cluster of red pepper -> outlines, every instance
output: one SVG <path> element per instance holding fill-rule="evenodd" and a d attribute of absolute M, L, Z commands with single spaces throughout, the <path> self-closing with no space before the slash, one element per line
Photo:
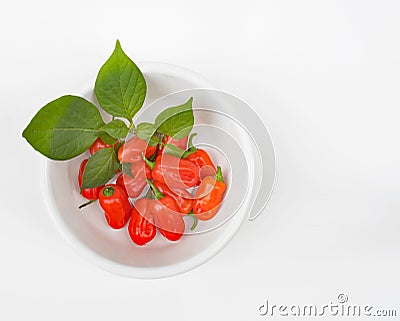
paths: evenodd
<path fill-rule="evenodd" d="M 114 147 L 118 152 L 118 158 L 122 168 L 117 171 L 118 176 L 115 183 L 81 190 L 81 195 L 92 202 L 98 199 L 101 206 L 105 213 L 105 217 L 109 226 L 115 229 L 123 228 L 129 220 L 128 231 L 133 242 L 138 245 L 143 245 L 151 241 L 156 236 L 156 226 L 162 236 L 172 241 L 176 241 L 181 238 L 185 230 L 184 215 L 192 215 L 195 220 L 192 229 L 197 225 L 197 220 L 208 220 L 214 217 L 218 211 L 226 188 L 220 166 L 216 168 L 207 152 L 192 145 L 191 138 L 188 149 L 188 137 L 177 140 L 164 134 L 160 143 L 153 146 L 148 145 L 146 141 L 136 136 L 122 144 L 118 142 L 113 146 L 105 144 L 99 137 L 89 150 L 92 155 L 100 149 Z M 181 157 L 169 154 L 165 147 L 173 145 L 187 153 Z M 81 164 L 78 178 L 79 186 L 82 187 L 82 177 L 88 159 L 84 159 Z M 150 188 L 145 197 L 135 200 L 132 207 L 129 198 L 137 198 L 148 184 Z"/>

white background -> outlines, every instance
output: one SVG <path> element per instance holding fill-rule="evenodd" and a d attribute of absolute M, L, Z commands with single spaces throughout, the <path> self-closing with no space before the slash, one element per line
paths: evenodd
<path fill-rule="evenodd" d="M 8 1 L 2 4 L 0 12 L 0 72 L 2 159 L 0 246 L 0 320 L 157 320 L 248 320 L 269 319 L 258 315 L 258 306 L 267 299 L 276 304 L 324 304 L 335 300 L 339 293 L 347 293 L 350 303 L 374 305 L 378 308 L 397 308 L 400 315 L 399 295 L 400 245 L 400 154 L 399 150 L 400 128 L 400 2 L 394 1 L 243 1 L 239 5 L 234 1 L 61 1 Z M 265 212 L 253 223 L 246 222 L 228 246 L 214 258 L 199 268 L 179 276 L 158 280 L 137 280 L 124 278 L 102 271 L 77 255 L 60 235 L 47 213 L 40 188 L 40 156 L 22 139 L 21 132 L 38 109 L 50 100 L 67 93 L 78 93 L 95 79 L 97 71 L 112 51 L 116 37 L 121 40 L 124 50 L 136 61 L 161 61 L 183 66 L 200 73 L 220 88 L 239 96 L 256 108 L 270 130 L 275 145 L 277 160 L 277 178 L 275 190 Z"/>

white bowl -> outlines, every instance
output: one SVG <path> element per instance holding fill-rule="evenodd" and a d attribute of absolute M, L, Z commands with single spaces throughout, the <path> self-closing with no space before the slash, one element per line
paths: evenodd
<path fill-rule="evenodd" d="M 182 103 L 190 97 L 194 97 L 195 130 L 203 140 L 195 141 L 208 150 L 216 163 L 222 165 L 225 180 L 228 186 L 224 202 L 218 214 L 213 220 L 200 223 L 196 233 L 184 235 L 179 242 L 169 242 L 159 235 L 151 242 L 143 247 L 138 247 L 131 242 L 126 228 L 119 230 L 112 230 L 106 223 L 100 206 L 96 203 L 79 211 L 78 206 L 85 201 L 79 194 L 77 175 L 80 162 L 90 155 L 82 155 L 70 161 L 63 162 L 45 161 L 43 187 L 45 198 L 51 215 L 60 231 L 78 252 L 98 266 L 113 273 L 136 278 L 157 278 L 171 276 L 190 270 L 205 262 L 219 252 L 230 240 L 246 217 L 254 219 L 264 208 L 272 191 L 275 177 L 275 159 L 273 145 L 267 130 L 259 117 L 246 103 L 231 95 L 220 91 L 209 89 L 186 89 L 211 86 L 201 76 L 180 67 L 157 63 L 139 64 L 148 84 L 148 95 L 142 111 L 136 115 L 134 121 L 152 121 L 157 113 L 164 108 Z M 89 92 L 86 96 L 90 99 L 94 96 Z"/>

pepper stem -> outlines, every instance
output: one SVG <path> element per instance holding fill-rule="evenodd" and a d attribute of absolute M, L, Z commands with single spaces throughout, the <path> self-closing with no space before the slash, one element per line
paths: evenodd
<path fill-rule="evenodd" d="M 114 193 L 114 188 L 112 186 L 108 186 L 104 188 L 102 192 L 105 197 L 109 197 L 113 195 Z"/>
<path fill-rule="evenodd" d="M 153 162 L 149 160 L 146 158 L 144 153 L 142 153 L 142 157 L 146 164 L 149 166 L 151 170 L 153 170 L 155 166 L 155 162 Z"/>
<path fill-rule="evenodd" d="M 81 209 L 87 206 L 96 201 L 97 200 L 91 200 L 85 203 L 80 205 L 78 208 Z"/>
<path fill-rule="evenodd" d="M 188 213 L 187 215 L 191 216 L 192 218 L 193 216 L 193 224 L 191 228 L 192 231 L 196 228 L 198 224 L 198 220 L 197 216 L 193 213 Z"/>
<path fill-rule="evenodd" d="M 188 150 L 191 151 L 197 151 L 197 150 L 196 146 L 195 148 L 192 142 L 193 138 L 198 135 L 196 134 L 198 133 L 194 133 L 190 135 L 188 143 Z"/>
<path fill-rule="evenodd" d="M 154 195 L 157 200 L 163 198 L 164 196 L 164 194 L 160 192 L 154 184 L 153 182 L 146 178 L 147 183 L 148 183 L 153 191 Z"/>
<path fill-rule="evenodd" d="M 215 176 L 214 176 L 217 181 L 224 182 L 221 168 L 220 166 L 217 166 L 217 170 Z"/>

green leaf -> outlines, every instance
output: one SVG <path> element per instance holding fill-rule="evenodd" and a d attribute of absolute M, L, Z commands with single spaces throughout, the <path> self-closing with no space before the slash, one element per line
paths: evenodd
<path fill-rule="evenodd" d="M 115 172 L 118 170 L 119 166 L 116 153 L 113 148 L 104 148 L 99 150 L 89 158 L 84 171 L 82 179 L 82 189 L 95 187 L 100 186 L 106 184 L 109 180 L 115 176 Z"/>
<path fill-rule="evenodd" d="M 98 101 L 103 109 L 108 113 L 114 116 L 126 118 L 131 122 L 133 117 L 142 106 L 146 95 L 146 83 L 142 73 L 136 65 L 124 52 L 121 47 L 119 40 L 117 40 L 115 48 L 111 56 L 101 68 L 97 76 L 95 87 L 95 93 Z"/>
<path fill-rule="evenodd" d="M 160 143 L 161 140 L 160 137 L 159 137 L 155 135 L 153 135 L 148 142 L 147 142 L 149 146 L 155 146 Z"/>
<path fill-rule="evenodd" d="M 188 135 L 192 129 L 194 123 L 194 119 L 192 107 L 193 98 L 190 98 L 187 102 L 182 105 L 169 108 L 163 111 L 156 117 L 155 124 L 158 132 L 172 137 L 176 139 L 181 139 Z"/>
<path fill-rule="evenodd" d="M 197 148 L 196 150 L 192 150 L 190 149 L 186 151 L 172 144 L 166 144 L 165 147 L 164 152 L 171 155 L 181 158 L 186 158 L 190 155 L 197 151 Z"/>
<path fill-rule="evenodd" d="M 49 103 L 40 109 L 23 132 L 22 136 L 38 151 L 48 158 L 56 160 L 65 160 L 70 159 L 82 153 L 90 147 L 99 135 L 99 130 L 104 124 L 98 109 L 91 103 L 83 98 L 69 95 L 63 96 Z"/>
<path fill-rule="evenodd" d="M 131 169 L 132 163 L 128 162 L 123 162 L 121 165 L 121 169 L 122 173 L 123 173 L 133 178 L 134 178 L 133 173 L 132 175 Z"/>
<path fill-rule="evenodd" d="M 136 132 L 137 136 L 141 139 L 146 140 L 149 146 L 155 146 L 160 143 L 160 139 L 161 138 L 156 135 L 156 126 L 153 124 L 144 122 L 139 124 L 138 124 L 136 128 Z"/>
<path fill-rule="evenodd" d="M 146 140 L 153 136 L 156 131 L 156 126 L 153 124 L 144 122 L 139 124 L 136 127 L 136 132 L 137 136 L 141 139 Z"/>
<path fill-rule="evenodd" d="M 105 144 L 110 145 L 114 145 L 117 141 L 118 140 L 112 137 L 106 133 L 105 132 L 101 132 L 100 131 L 99 136 L 103 141 Z"/>
<path fill-rule="evenodd" d="M 130 130 L 122 120 L 117 119 L 111 121 L 102 127 L 101 130 L 108 134 L 110 136 L 117 139 L 120 138 L 125 138 Z"/>

